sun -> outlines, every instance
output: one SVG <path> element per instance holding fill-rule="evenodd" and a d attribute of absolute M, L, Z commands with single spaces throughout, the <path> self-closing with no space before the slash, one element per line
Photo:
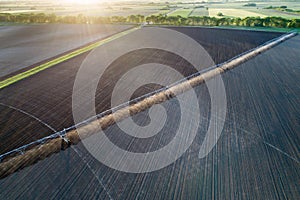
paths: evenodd
<path fill-rule="evenodd" d="M 99 3 L 104 1 L 106 0 L 63 0 L 68 3 L 79 4 L 92 4 Z"/>

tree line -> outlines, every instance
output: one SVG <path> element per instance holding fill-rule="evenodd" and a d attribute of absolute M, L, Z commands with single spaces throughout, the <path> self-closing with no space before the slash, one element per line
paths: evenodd
<path fill-rule="evenodd" d="M 300 28 L 300 19 L 288 19 L 280 17 L 267 17 L 263 18 L 257 17 L 235 18 L 220 18 L 204 16 L 191 16 L 186 18 L 179 16 L 172 16 L 160 15 L 156 16 L 152 15 L 145 18 L 145 20 L 148 24 L 152 24 L 175 25 L 192 25 L 215 26 L 232 26 L 263 27 L 267 27 L 290 28 Z"/>
<path fill-rule="evenodd" d="M 263 18 L 257 17 L 235 18 L 220 18 L 204 16 L 191 16 L 186 18 L 179 16 L 155 15 L 148 16 L 146 17 L 142 15 L 131 15 L 126 17 L 122 16 L 101 17 L 91 16 L 85 16 L 81 14 L 74 16 L 58 16 L 54 14 L 37 13 L 37 14 L 32 13 L 20 14 L 12 14 L 4 13 L 0 15 L 0 22 L 32 23 L 61 23 L 98 24 L 121 23 L 125 23 L 140 24 L 144 23 L 148 24 L 169 25 L 174 25 L 178 26 L 182 25 L 186 25 L 219 26 L 231 26 L 264 27 L 292 28 L 300 28 L 300 19 L 288 19 L 280 17 L 267 17 Z"/>

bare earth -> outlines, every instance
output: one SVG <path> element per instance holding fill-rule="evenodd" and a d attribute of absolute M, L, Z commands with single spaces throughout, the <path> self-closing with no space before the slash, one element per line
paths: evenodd
<path fill-rule="evenodd" d="M 131 27 L 126 25 L 79 25 L 81 24 L 73 25 L 64 25 L 54 24 L 52 25 L 36 25 L 4 26 L 0 26 L 0 77 L 2 77 L 16 71 L 27 67 L 36 63 L 73 49 L 91 42 L 111 35 Z"/>
<path fill-rule="evenodd" d="M 299 72 L 300 37 L 298 36 L 283 43 L 230 71 L 222 76 L 225 85 L 227 97 L 227 114 L 224 128 L 221 137 L 212 152 L 204 159 L 198 159 L 198 153 L 206 132 L 210 115 L 210 100 L 206 85 L 201 85 L 195 88 L 198 97 L 201 114 L 200 128 L 194 142 L 184 155 L 173 164 L 155 172 L 140 174 L 123 173 L 109 168 L 95 160 L 81 144 L 72 147 L 8 177 L 0 181 L 0 199 L 52 198 L 60 199 L 194 199 L 300 199 L 298 184 L 300 180 L 299 156 L 300 104 Z M 71 102 L 72 88 L 75 76 L 81 62 L 87 54 L 84 54 L 8 87 L 0 91 L 0 102 L 20 108 L 36 116 L 57 130 L 72 124 Z M 217 63 L 233 57 L 232 52 L 236 54 L 258 45 L 279 35 L 277 34 L 252 32 L 191 28 L 176 28 L 176 30 L 187 33 L 205 47 Z M 174 66 L 175 69 L 183 71 L 187 75 L 194 71 L 185 62 L 173 55 L 149 50 L 133 53 L 121 58 L 107 71 L 109 79 L 104 79 L 107 90 L 99 86 L 96 99 L 97 111 L 110 107 L 110 90 L 119 76 L 127 71 L 130 66 L 152 61 L 160 61 Z M 109 127 L 105 132 L 111 140 L 121 148 L 137 152 L 159 149 L 173 138 L 180 116 L 176 115 L 180 110 L 176 98 L 162 104 L 168 111 L 168 120 L 164 127 L 157 135 L 147 139 L 138 139 L 125 134 L 116 126 Z M 22 130 L 25 125 L 35 120 L 8 107 L 0 106 L 1 126 L 5 132 L 1 131 L 1 146 L 3 151 L 43 135 L 51 134 L 51 130 L 38 129 L 44 125 L 36 123 Z M 149 124 L 148 114 L 146 110 L 133 118 L 139 125 Z M 148 91 L 145 87 L 135 94 L 138 96 Z"/>

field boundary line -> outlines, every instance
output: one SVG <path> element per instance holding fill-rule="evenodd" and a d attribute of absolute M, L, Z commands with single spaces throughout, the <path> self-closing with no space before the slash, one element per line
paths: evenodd
<path fill-rule="evenodd" d="M 0 81 L 0 90 L 8 86 L 21 80 L 31 76 L 51 67 L 75 57 L 81 54 L 85 53 L 94 49 L 98 47 L 128 34 L 140 28 L 141 27 L 133 27 L 133 28 L 120 32 L 101 40 L 88 45 L 79 49 L 78 49 L 54 59 L 47 62 L 39 65 L 35 67 L 24 72 L 22 72 L 18 74 L 8 78 L 2 81 Z"/>
<path fill-rule="evenodd" d="M 185 92 L 191 88 L 201 84 L 236 67 L 237 67 L 251 59 L 289 39 L 297 35 L 297 32 L 291 32 L 273 39 L 259 46 L 234 57 L 226 62 L 213 66 L 182 79 L 170 85 L 127 102 L 113 108 L 107 110 L 80 123 L 74 125 L 41 139 L 20 147 L 4 154 L 0 155 L 0 179 L 1 179 L 21 169 L 31 165 L 34 163 L 62 150 L 64 150 L 72 145 L 76 145 L 82 140 L 94 134 L 98 127 L 99 124 L 103 130 L 114 124 L 140 112 L 144 111 L 156 104 L 159 104 L 177 96 Z M 76 129 L 81 129 L 84 133 L 84 135 L 79 135 Z M 127 110 L 131 111 L 129 117 Z M 9 156 L 11 158 L 4 159 Z"/>

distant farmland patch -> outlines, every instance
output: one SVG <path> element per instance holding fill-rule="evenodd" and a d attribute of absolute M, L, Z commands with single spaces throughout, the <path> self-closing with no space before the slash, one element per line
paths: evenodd
<path fill-rule="evenodd" d="M 277 17 L 281 17 L 289 19 L 300 19 L 300 14 L 295 13 L 291 13 L 278 10 L 268 9 L 256 9 L 252 11 L 261 15 L 273 16 Z"/>
<path fill-rule="evenodd" d="M 150 8 L 145 9 L 144 7 L 140 7 L 126 8 L 120 9 L 122 8 L 114 9 L 107 9 L 98 8 L 96 7 L 95 9 L 83 10 L 76 10 L 78 11 L 69 10 L 55 11 L 56 15 L 62 16 L 73 15 L 77 15 L 82 14 L 86 16 L 123 16 L 136 15 L 140 14 L 141 15 L 150 15 L 159 12 L 159 9 L 153 8 L 154 9 Z"/>
<path fill-rule="evenodd" d="M 182 17 L 187 17 L 191 14 L 194 9 L 178 9 L 173 12 L 167 15 L 170 16 L 178 16 L 178 15 Z"/>
<path fill-rule="evenodd" d="M 198 8 L 194 9 L 190 15 L 191 16 L 208 16 L 209 14 L 209 13 L 207 9 L 203 7 L 204 8 Z"/>
<path fill-rule="evenodd" d="M 266 17 L 266 15 L 257 13 L 244 10 L 240 9 L 232 9 L 214 8 L 210 8 L 209 11 L 209 16 L 212 17 L 218 17 L 218 13 L 222 13 L 224 16 L 231 17 L 238 17 L 242 18 L 249 17 Z"/>
<path fill-rule="evenodd" d="M 32 13 L 41 12 L 44 10 L 9 10 L 7 11 L 1 11 L 1 13 L 18 14 L 16 13 Z"/>
<path fill-rule="evenodd" d="M 151 15 L 158 15 L 162 14 L 163 15 L 167 15 L 169 13 L 173 12 L 170 8 L 170 10 L 165 9 L 167 10 L 163 9 L 164 10 L 158 10 L 160 11 Z"/>

